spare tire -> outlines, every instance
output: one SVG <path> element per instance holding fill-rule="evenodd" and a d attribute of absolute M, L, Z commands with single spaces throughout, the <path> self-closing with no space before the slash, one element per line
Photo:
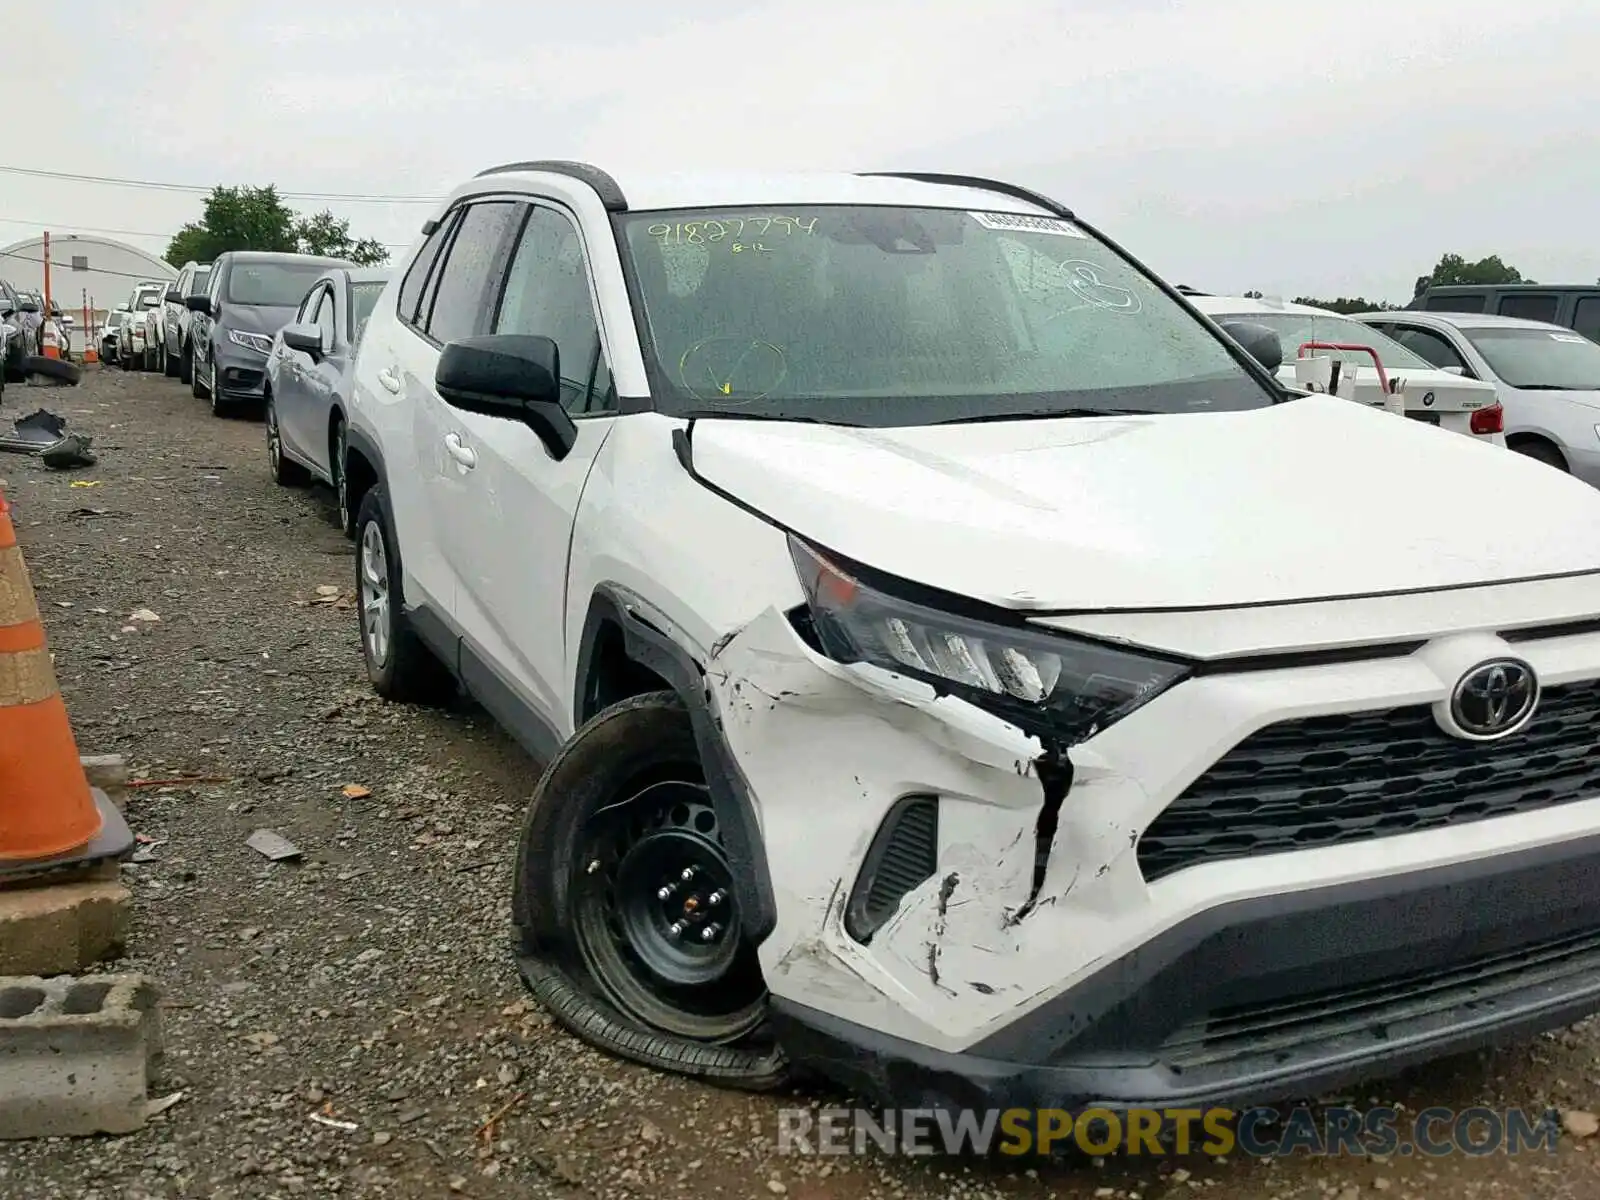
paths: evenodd
<path fill-rule="evenodd" d="M 78 365 L 68 360 L 41 356 L 29 355 L 22 359 L 21 370 L 24 377 L 35 376 L 49 378 L 71 385 L 77 385 L 81 379 L 82 371 Z"/>

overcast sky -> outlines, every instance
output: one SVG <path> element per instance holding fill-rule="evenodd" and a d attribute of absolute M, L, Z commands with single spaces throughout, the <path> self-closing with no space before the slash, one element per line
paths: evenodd
<path fill-rule="evenodd" d="M 487 165 L 527 157 L 581 157 L 613 170 L 704 167 L 939 170 L 999 175 L 1054 194 L 1174 281 L 1212 290 L 1408 299 L 1413 281 L 1446 252 L 1499 255 L 1542 282 L 1586 282 L 1600 277 L 1600 241 L 1591 218 L 1600 181 L 1600 5 L 1593 0 L 1349 0 L 1310 6 L 1278 0 L 1038 0 L 1009 4 L 946 0 L 729 0 L 687 24 L 678 7 L 632 0 L 566 5 L 475 2 L 149 5 L 82 0 L 29 7 L 27 31 L 10 33 L 5 65 L 6 96 L 36 136 L 0 138 L 0 165 L 198 185 L 275 183 L 282 192 L 436 196 Z M 0 245 L 37 233 L 124 229 L 123 240 L 159 253 L 171 231 L 200 214 L 199 195 L 0 174 Z M 351 218 L 352 232 L 405 247 L 425 214 L 423 204 L 292 201 Z"/>

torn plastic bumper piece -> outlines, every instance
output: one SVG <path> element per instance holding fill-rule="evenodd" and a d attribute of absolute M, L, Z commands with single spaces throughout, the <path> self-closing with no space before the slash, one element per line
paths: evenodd
<path fill-rule="evenodd" d="M 98 458 L 91 449 L 92 437 L 70 432 L 65 419 L 42 408 L 16 420 L 12 434 L 0 434 L 0 451 L 15 453 L 37 455 L 50 467 L 57 468 L 94 464 Z"/>

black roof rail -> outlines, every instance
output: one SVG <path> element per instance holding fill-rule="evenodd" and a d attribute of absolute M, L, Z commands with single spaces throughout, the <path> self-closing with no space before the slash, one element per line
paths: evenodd
<path fill-rule="evenodd" d="M 536 171 L 564 175 L 585 183 L 597 193 L 604 208 L 611 212 L 624 212 L 628 210 L 628 204 L 620 187 L 612 176 L 591 164 L 565 160 L 530 160 L 499 165 L 479 172 L 476 178 L 517 171 Z"/>
<path fill-rule="evenodd" d="M 1034 204 L 1058 216 L 1068 219 L 1077 219 L 1072 211 L 1049 197 L 1018 185 L 976 176 L 923 172 L 878 171 L 874 172 L 857 172 L 862 177 L 899 178 L 934 184 L 963 187 L 994 192 Z"/>

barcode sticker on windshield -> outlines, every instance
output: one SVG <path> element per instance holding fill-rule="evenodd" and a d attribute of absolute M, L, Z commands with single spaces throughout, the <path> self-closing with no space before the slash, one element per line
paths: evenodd
<path fill-rule="evenodd" d="M 1086 235 L 1069 222 L 1061 219 L 1023 214 L 978 212 L 970 212 L 971 216 L 981 225 L 992 230 L 1027 232 L 1036 232 L 1085 239 Z"/>
<path fill-rule="evenodd" d="M 1582 336 L 1574 334 L 1553 333 L 1549 335 L 1552 340 L 1571 343 L 1582 343 L 1588 340 Z"/>

